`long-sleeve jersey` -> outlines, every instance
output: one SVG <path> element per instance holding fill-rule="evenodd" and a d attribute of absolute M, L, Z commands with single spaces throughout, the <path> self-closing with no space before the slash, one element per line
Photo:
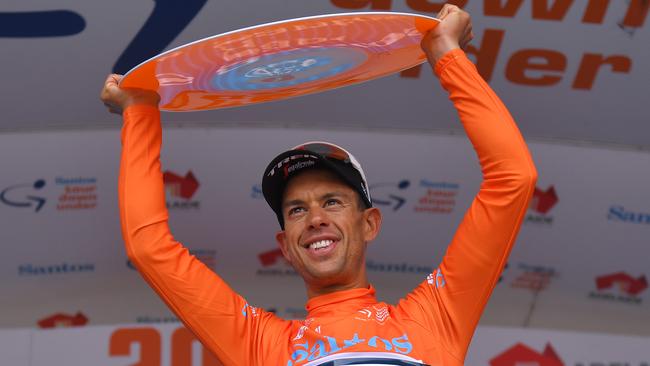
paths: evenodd
<path fill-rule="evenodd" d="M 150 106 L 133 105 L 124 112 L 119 198 L 122 229 L 128 255 L 145 279 L 197 338 L 226 365 L 314 366 L 319 365 L 462 365 L 471 339 L 482 312 L 511 250 L 534 189 L 537 173 L 524 141 L 507 109 L 479 75 L 474 66 L 461 50 L 452 50 L 439 60 L 434 69 L 458 112 L 461 121 L 479 158 L 484 178 L 480 189 L 460 224 L 440 266 L 395 306 L 376 301 L 374 287 L 347 290 L 311 298 L 306 305 L 308 314 L 305 320 L 284 320 L 269 312 L 251 306 L 216 274 L 193 256 L 170 233 L 159 157 L 162 133 L 158 109 Z"/>

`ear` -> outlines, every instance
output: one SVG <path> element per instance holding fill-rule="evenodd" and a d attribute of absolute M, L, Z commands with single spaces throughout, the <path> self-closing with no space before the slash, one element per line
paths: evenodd
<path fill-rule="evenodd" d="M 278 232 L 277 232 L 275 237 L 285 259 L 291 264 L 291 260 L 288 254 L 285 231 L 280 231 Z"/>
<path fill-rule="evenodd" d="M 364 216 L 364 239 L 366 243 L 368 243 L 375 239 L 379 233 L 381 227 L 382 219 L 382 215 L 380 210 L 376 207 L 372 207 L 365 210 L 363 214 Z"/>

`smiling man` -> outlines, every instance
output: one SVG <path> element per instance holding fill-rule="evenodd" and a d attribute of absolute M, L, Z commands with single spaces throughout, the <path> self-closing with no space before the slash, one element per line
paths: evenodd
<path fill-rule="evenodd" d="M 263 177 L 262 189 L 266 200 L 274 211 L 283 230 L 277 233 L 276 238 L 285 257 L 305 281 L 309 298 L 337 291 L 368 287 L 365 269 L 365 254 L 367 244 L 375 238 L 379 231 L 381 220 L 380 211 L 372 206 L 367 183 L 362 168 L 356 159 L 341 147 L 325 142 L 310 142 L 296 147 L 276 157 L 268 166 Z"/>
<path fill-rule="evenodd" d="M 395 306 L 379 302 L 365 272 L 366 247 L 377 235 L 381 226 L 381 213 L 373 206 L 365 175 L 358 161 L 346 150 L 330 143 L 310 142 L 294 147 L 273 159 L 263 174 L 263 194 L 279 220 L 281 230 L 276 237 L 283 254 L 304 280 L 309 300 L 306 305 L 308 316 L 303 320 L 283 320 L 273 314 L 251 306 L 216 274 L 197 260 L 172 237 L 168 227 L 160 162 L 161 134 L 157 94 L 148 92 L 118 89 L 119 75 L 108 76 L 101 97 L 111 111 L 124 110 L 123 145 L 119 186 L 119 201 L 123 234 L 129 257 L 150 285 L 203 343 L 226 365 L 328 366 L 347 365 L 462 365 L 475 328 L 514 242 L 534 189 L 537 173 L 524 141 L 507 109 L 479 75 L 462 50 L 472 37 L 470 16 L 455 6 L 445 5 L 439 15 L 441 23 L 423 39 L 422 46 L 444 89 L 448 91 L 482 167 L 483 183 L 460 225 L 439 267 Z M 408 237 L 396 244 L 396 248 L 408 248 Z"/>

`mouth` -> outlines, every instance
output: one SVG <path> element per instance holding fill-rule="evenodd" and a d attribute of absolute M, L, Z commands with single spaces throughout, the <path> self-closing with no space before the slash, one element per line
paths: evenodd
<path fill-rule="evenodd" d="M 311 256 L 315 257 L 320 258 L 327 255 L 333 251 L 340 240 L 328 238 L 326 239 L 321 239 L 310 241 L 303 246 L 308 252 Z"/>
<path fill-rule="evenodd" d="M 334 240 L 326 239 L 328 240 L 321 240 L 308 244 L 307 248 L 311 250 L 317 251 L 325 249 L 332 245 L 334 242 Z"/>

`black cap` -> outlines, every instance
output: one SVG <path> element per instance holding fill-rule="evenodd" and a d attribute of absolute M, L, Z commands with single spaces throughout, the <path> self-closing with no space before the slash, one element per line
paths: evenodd
<path fill-rule="evenodd" d="M 367 208 L 372 207 L 372 202 L 364 172 L 356 158 L 344 149 L 328 142 L 315 141 L 302 144 L 282 153 L 273 159 L 264 172 L 262 183 L 262 189 L 264 197 L 275 213 L 282 229 L 284 229 L 284 223 L 282 209 L 282 199 L 286 185 L 290 178 L 307 169 L 325 169 L 333 172 L 360 195 Z"/>

